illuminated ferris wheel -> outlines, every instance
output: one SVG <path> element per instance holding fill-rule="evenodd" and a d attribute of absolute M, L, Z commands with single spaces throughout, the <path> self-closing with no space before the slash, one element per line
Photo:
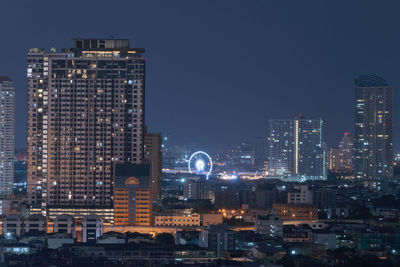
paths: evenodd
<path fill-rule="evenodd" d="M 190 156 L 188 164 L 189 172 L 193 174 L 200 175 L 205 175 L 208 180 L 209 175 L 211 174 L 213 165 L 211 157 L 205 152 L 201 151 L 197 151 Z"/>

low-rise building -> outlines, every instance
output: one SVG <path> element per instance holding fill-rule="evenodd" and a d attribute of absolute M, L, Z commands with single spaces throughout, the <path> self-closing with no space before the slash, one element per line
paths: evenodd
<path fill-rule="evenodd" d="M 17 237 L 23 234 L 23 227 L 24 217 L 20 214 L 13 214 L 8 216 L 3 220 L 2 228 L 2 232 L 6 239 L 16 238 Z"/>
<path fill-rule="evenodd" d="M 316 206 L 308 204 L 290 204 L 278 203 L 274 203 L 273 208 L 275 211 L 277 216 L 281 218 L 283 219 L 281 220 L 314 220 L 318 219 L 318 210 Z"/>
<path fill-rule="evenodd" d="M 46 230 L 46 219 L 44 216 L 37 214 L 36 215 L 32 215 L 27 218 L 24 222 L 24 231 L 25 233 L 32 232 L 45 232 Z"/>
<path fill-rule="evenodd" d="M 301 186 L 296 186 L 290 191 L 288 193 L 287 203 L 290 204 L 312 204 L 313 202 L 313 192 L 308 189 L 308 185 L 299 185 Z"/>
<path fill-rule="evenodd" d="M 82 225 L 82 241 L 85 243 L 95 243 L 98 238 L 102 235 L 102 221 L 100 217 L 96 215 L 88 215 L 83 218 Z"/>
<path fill-rule="evenodd" d="M 280 245 L 268 244 L 258 243 L 253 247 L 251 249 L 251 253 L 253 257 L 260 260 L 264 263 L 271 264 L 275 263 L 283 258 L 286 254 L 286 250 Z"/>
<path fill-rule="evenodd" d="M 254 227 L 254 231 L 259 234 L 268 235 L 271 237 L 282 237 L 283 235 L 283 221 L 277 216 L 273 214 L 265 216 L 258 216 L 255 223 Z"/>
<path fill-rule="evenodd" d="M 201 214 L 201 221 L 203 226 L 214 225 L 222 224 L 223 220 L 223 218 L 222 214 L 218 213 L 211 213 L 207 214 Z"/>
<path fill-rule="evenodd" d="M 56 233 L 64 233 L 72 236 L 73 238 L 75 234 L 74 220 L 73 216 L 65 214 L 63 215 L 61 215 L 57 216 L 53 222 L 53 232 Z"/>
<path fill-rule="evenodd" d="M 192 213 L 190 214 L 160 214 L 156 215 L 154 220 L 155 226 L 175 226 L 173 227 L 180 226 L 200 226 L 200 214 L 196 213 Z"/>
<path fill-rule="evenodd" d="M 201 230 L 200 235 L 199 246 L 207 248 L 215 251 L 217 257 L 221 257 L 221 253 L 224 251 L 231 251 L 235 250 L 235 232 L 231 230 L 224 225 L 212 225 Z"/>

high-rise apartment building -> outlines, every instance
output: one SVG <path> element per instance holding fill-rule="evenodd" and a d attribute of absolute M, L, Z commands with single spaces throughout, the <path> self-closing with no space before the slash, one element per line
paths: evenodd
<path fill-rule="evenodd" d="M 392 117 L 393 111 L 393 88 L 389 86 L 385 80 L 377 76 L 369 75 L 361 75 L 355 81 L 355 129 L 354 152 L 354 172 L 355 178 L 362 179 L 369 181 L 382 181 L 393 177 L 393 145 L 392 141 L 393 129 L 393 121 Z"/>
<path fill-rule="evenodd" d="M 14 127 L 15 115 L 15 91 L 11 79 L 5 76 L 0 76 L 0 199 L 7 199 L 13 193 L 14 173 L 14 141 L 15 131 Z"/>
<path fill-rule="evenodd" d="M 95 213 L 106 219 L 113 220 L 112 202 L 114 166 L 118 163 L 141 163 L 143 159 L 145 74 L 145 60 L 142 56 L 144 49 L 130 47 L 128 39 L 74 39 L 75 46 L 58 52 L 53 49 L 49 51 L 30 49 L 27 60 L 28 96 L 28 137 L 27 184 L 28 200 L 33 210 L 52 217 L 64 213 L 79 216 Z"/>
<path fill-rule="evenodd" d="M 152 197 L 153 201 L 161 198 L 162 178 L 162 138 L 160 133 L 147 133 L 146 131 L 144 139 L 144 154 L 145 160 L 148 160 L 151 164 L 151 172 L 152 180 L 151 184 L 152 190 Z"/>
<path fill-rule="evenodd" d="M 302 180 L 307 179 L 315 180 L 326 179 L 326 162 L 322 139 L 323 131 L 322 132 L 323 122 L 321 119 L 307 119 L 303 116 L 299 116 L 291 120 L 270 120 L 269 150 L 269 167 L 268 174 L 272 176 L 278 176 Z"/>
<path fill-rule="evenodd" d="M 334 172 L 353 172 L 354 168 L 353 153 L 353 140 L 349 132 L 345 132 L 343 137 L 340 142 L 338 148 L 331 148 L 328 153 L 328 169 Z"/>

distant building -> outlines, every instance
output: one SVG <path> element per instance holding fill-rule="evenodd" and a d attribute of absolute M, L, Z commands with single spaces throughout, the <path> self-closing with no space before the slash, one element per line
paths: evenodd
<path fill-rule="evenodd" d="M 268 210 L 272 208 L 274 203 L 276 203 L 278 199 L 278 191 L 275 184 L 271 183 L 265 183 L 260 185 L 256 188 L 254 193 L 255 197 L 255 204 L 257 209 L 261 209 Z"/>
<path fill-rule="evenodd" d="M 265 162 L 267 158 L 267 138 L 265 137 L 257 137 L 255 142 L 254 157 L 254 163 L 255 167 L 259 169 L 263 169 Z"/>
<path fill-rule="evenodd" d="M 269 149 L 268 165 L 269 163 L 268 175 L 273 176 L 278 176 L 291 179 L 312 180 L 326 180 L 326 157 L 323 145 L 323 121 L 320 119 L 307 119 L 301 115 L 294 119 L 278 120 L 270 120 L 270 124 L 269 128 L 270 132 L 269 139 Z"/>
<path fill-rule="evenodd" d="M 144 142 L 144 155 L 145 159 L 151 162 L 151 176 L 152 182 L 151 180 L 152 190 L 152 200 L 154 201 L 161 198 L 162 178 L 162 137 L 160 133 L 147 133 L 146 131 Z"/>
<path fill-rule="evenodd" d="M 360 75 L 355 81 L 355 118 L 354 163 L 354 174 L 356 179 L 362 179 L 368 181 L 382 181 L 393 177 L 393 95 L 393 88 L 389 86 L 383 78 L 371 75 Z"/>
<path fill-rule="evenodd" d="M 201 225 L 206 226 L 211 225 L 215 225 L 222 224 L 223 222 L 223 218 L 222 214 L 218 213 L 212 213 L 214 214 L 208 213 L 210 214 L 201 214 Z"/>
<path fill-rule="evenodd" d="M 254 226 L 254 232 L 257 233 L 264 235 L 267 235 L 271 237 L 282 237 L 283 235 L 283 223 L 282 219 L 277 216 L 273 214 L 265 216 L 257 216 Z"/>
<path fill-rule="evenodd" d="M 116 166 L 114 192 L 114 225 L 136 225 L 149 226 L 152 222 L 152 208 L 151 185 L 151 164 L 118 164 Z"/>
<path fill-rule="evenodd" d="M 187 180 L 184 185 L 183 190 L 183 195 L 184 199 L 199 200 L 205 200 L 210 199 L 209 188 L 209 182 L 205 180 Z"/>
<path fill-rule="evenodd" d="M 199 226 L 201 225 L 200 214 L 196 213 L 193 213 L 189 214 L 159 214 L 155 215 L 154 224 L 156 226 L 175 226 L 173 227 L 182 226 Z"/>
<path fill-rule="evenodd" d="M 239 192 L 234 190 L 233 190 L 227 186 L 221 186 L 216 190 L 215 191 L 215 202 L 214 204 L 216 208 L 222 208 L 235 209 L 240 207 L 241 206 Z"/>
<path fill-rule="evenodd" d="M 343 137 L 339 144 L 339 148 L 331 148 L 328 152 L 328 169 L 333 172 L 353 172 L 354 168 L 353 145 L 353 141 L 349 132 L 345 132 Z"/>
<path fill-rule="evenodd" d="M 333 208 L 336 206 L 336 191 L 335 189 L 331 189 L 319 188 L 321 189 L 316 189 L 312 191 L 313 197 L 312 196 L 313 202 L 312 204 L 316 206 L 320 209 L 324 209 Z"/>
<path fill-rule="evenodd" d="M 276 203 L 272 206 L 276 213 L 276 215 L 284 220 L 314 220 L 318 219 L 318 210 L 316 206 L 308 204 L 290 204 Z"/>
<path fill-rule="evenodd" d="M 200 235 L 199 246 L 207 248 L 211 250 L 215 251 L 217 258 L 221 257 L 221 252 L 226 251 L 231 251 L 235 250 L 235 232 L 229 229 L 223 225 L 211 225 L 206 228 L 201 230 Z"/>
<path fill-rule="evenodd" d="M 287 203 L 290 204 L 312 204 L 313 202 L 313 192 L 308 189 L 308 185 L 301 185 L 299 186 L 295 186 L 292 190 L 288 191 Z"/>
<path fill-rule="evenodd" d="M 14 171 L 14 154 L 15 120 L 15 89 L 10 78 L 4 76 L 0 76 L 0 199 L 8 199 L 12 193 L 13 195 Z"/>
<path fill-rule="evenodd" d="M 238 167 L 245 167 L 243 168 L 249 167 L 254 165 L 255 161 L 255 151 L 253 146 L 247 142 L 244 142 L 239 145 L 238 145 L 236 149 L 232 151 L 232 161 L 229 163 Z"/>

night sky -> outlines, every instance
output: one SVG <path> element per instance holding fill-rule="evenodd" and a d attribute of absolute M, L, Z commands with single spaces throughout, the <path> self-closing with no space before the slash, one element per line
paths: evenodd
<path fill-rule="evenodd" d="M 243 141 L 253 141 L 255 137 L 265 135 L 267 120 L 273 118 L 291 118 L 300 112 L 310 118 L 323 118 L 325 122 L 325 138 L 329 146 L 336 146 L 345 131 L 353 131 L 353 93 L 354 78 L 359 74 L 369 73 L 381 76 L 398 91 L 400 83 L 400 1 L 268 1 L 232 0 L 222 1 L 194 0 L 170 1 L 132 0 L 62 1 L 2 0 L 0 4 L 1 15 L 0 20 L 0 75 L 7 75 L 14 80 L 16 88 L 16 148 L 24 147 L 26 142 L 26 54 L 29 48 L 73 47 L 72 38 L 129 38 L 132 46 L 145 48 L 147 61 L 146 76 L 146 121 L 151 131 L 159 131 L 170 136 L 171 143 L 180 145 L 193 144 L 208 150 L 227 148 Z M 395 151 L 399 148 L 399 126 L 395 123 Z M 399 116 L 398 102 L 396 93 L 395 106 L 395 122 Z"/>

